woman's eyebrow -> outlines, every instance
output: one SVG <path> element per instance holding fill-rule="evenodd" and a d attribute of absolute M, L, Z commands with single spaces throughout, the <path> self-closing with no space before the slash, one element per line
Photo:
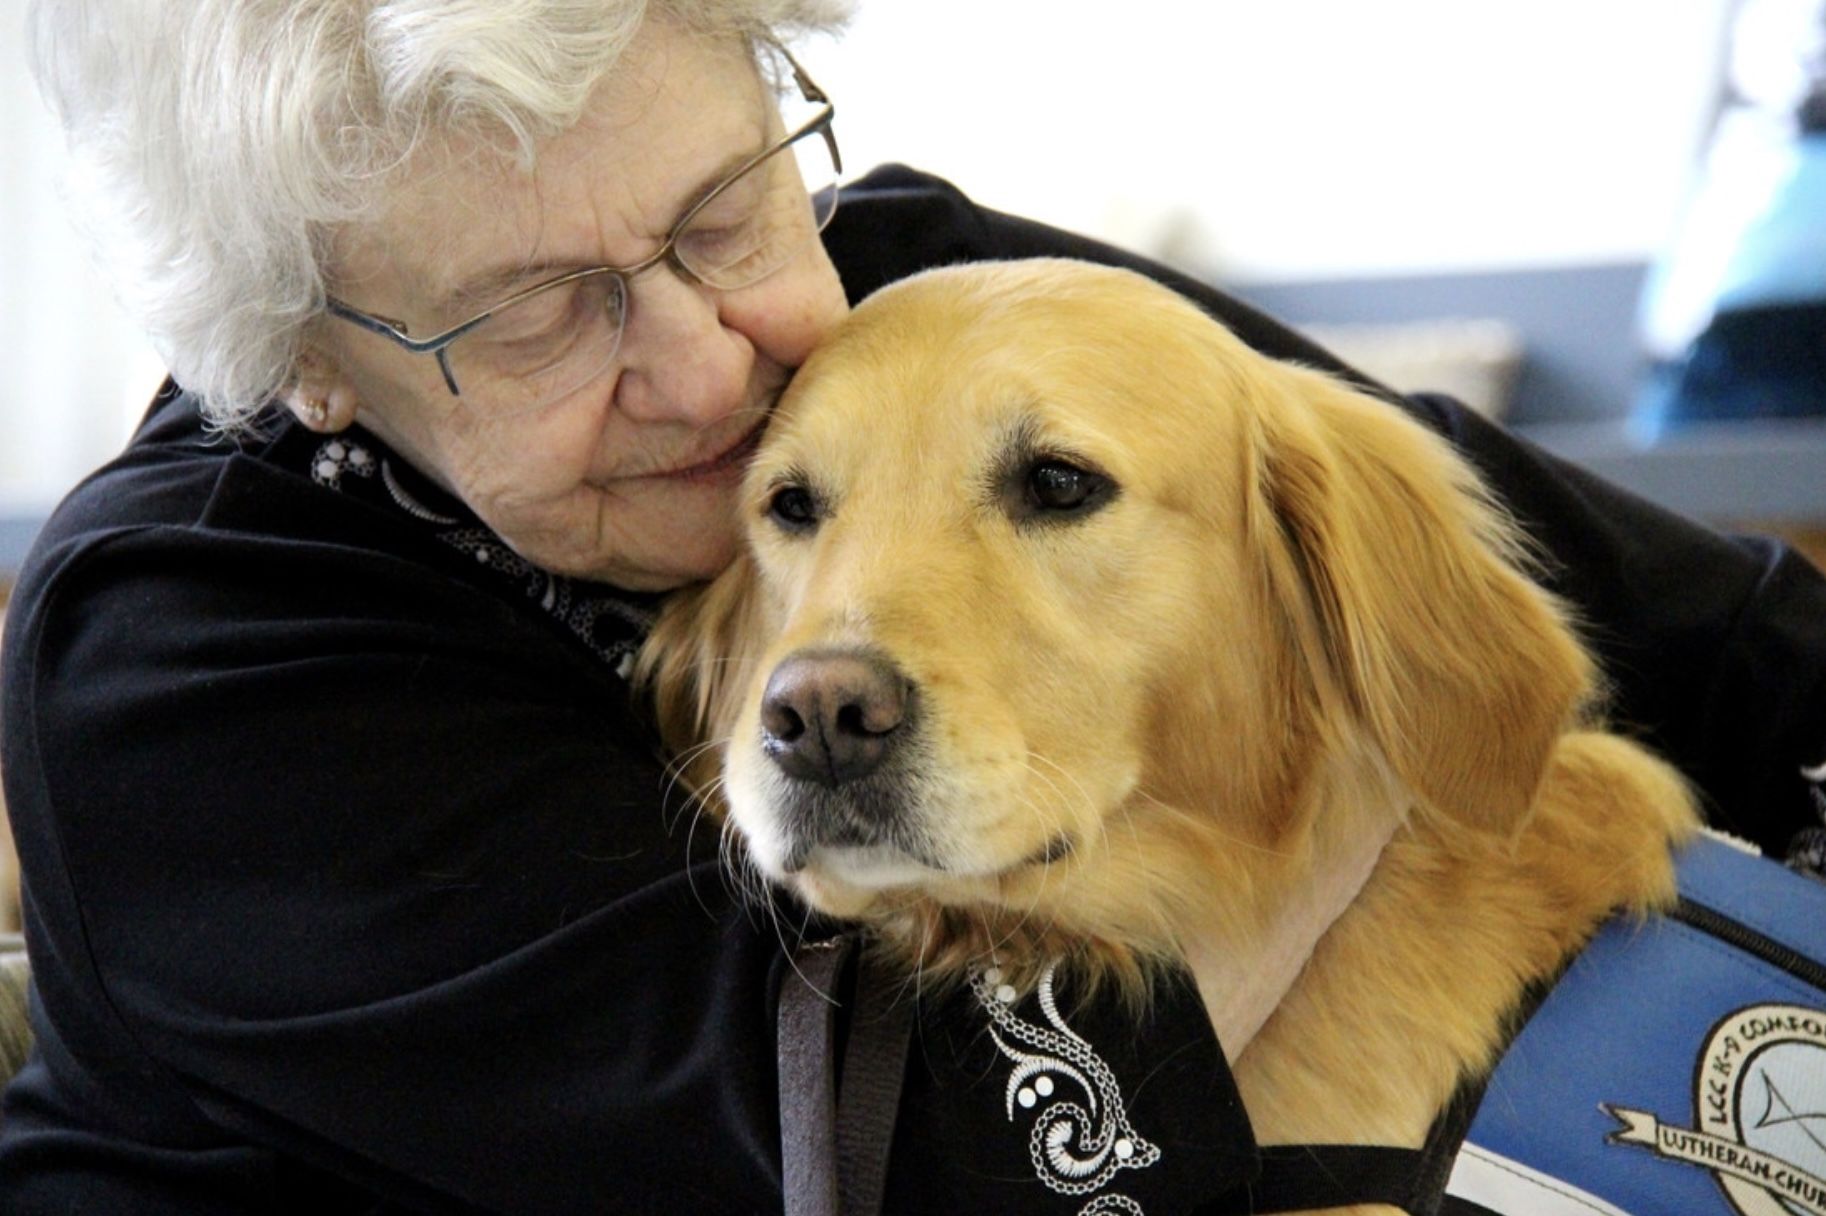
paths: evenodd
<path fill-rule="evenodd" d="M 474 313 L 491 307 L 522 288 L 575 271 L 600 267 L 604 264 L 593 260 L 547 258 L 534 261 L 501 262 L 470 275 L 436 297 L 434 316 L 447 319 L 460 310 L 464 315 L 456 318 L 457 324 Z M 753 148 L 733 153 L 703 174 L 695 185 L 683 194 L 685 201 L 674 210 L 667 232 L 688 212 L 766 146 L 773 124 L 763 122 L 759 141 Z"/>
<path fill-rule="evenodd" d="M 473 315 L 496 305 L 522 288 L 575 271 L 592 267 L 596 263 L 571 260 L 542 259 L 538 261 L 519 263 L 504 263 L 476 275 L 439 296 L 434 305 L 434 316 L 459 324 Z"/>

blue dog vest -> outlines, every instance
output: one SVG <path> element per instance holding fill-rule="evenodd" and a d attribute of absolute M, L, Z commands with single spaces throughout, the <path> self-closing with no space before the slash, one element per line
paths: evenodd
<path fill-rule="evenodd" d="M 1490 1078 L 1453 1168 L 1440 1213 L 1518 1216 L 1826 1216 L 1826 886 L 1707 836 L 1685 849 L 1678 860 L 1680 903 L 1669 915 L 1644 922 L 1612 921 L 1579 955 L 1525 1025 Z"/>
<path fill-rule="evenodd" d="M 1384 1203 L 1415 1216 L 1826 1216 L 1826 885 L 1711 837 L 1701 837 L 1677 856 L 1679 904 L 1664 916 L 1608 922 L 1539 1001 L 1490 1077 L 1462 1088 L 1419 1149 L 1346 1145 L 1264 1146 L 1261 1175 L 1235 1200 L 1212 1209 L 1213 1216 L 1325 1209 L 1355 1203 Z"/>

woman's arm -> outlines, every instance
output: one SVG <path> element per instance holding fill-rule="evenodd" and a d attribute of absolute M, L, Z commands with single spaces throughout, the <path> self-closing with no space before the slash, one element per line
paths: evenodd
<path fill-rule="evenodd" d="M 353 546 L 334 526 L 296 529 L 284 543 L 242 529 L 233 500 L 254 473 L 225 476 L 207 515 L 192 526 L 137 528 L 89 540 L 28 589 L 9 657 L 5 772 L 26 855 L 43 1054 L 11 1096 L 0 1173 L 18 1163 L 22 1211 L 81 1196 L 124 1210 L 266 1211 L 289 1191 L 301 1210 L 323 1210 L 344 1186 L 416 1209 L 463 1211 L 764 1210 L 779 1186 L 771 1027 L 783 929 L 738 904 L 713 862 L 715 828 L 692 824 L 682 796 L 662 807 L 665 775 L 619 681 L 565 636 L 432 569 Z"/>

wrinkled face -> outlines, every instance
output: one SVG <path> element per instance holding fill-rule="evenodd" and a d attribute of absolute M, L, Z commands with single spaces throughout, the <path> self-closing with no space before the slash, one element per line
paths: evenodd
<path fill-rule="evenodd" d="M 320 343 L 359 398 L 360 420 L 460 498 L 522 555 L 550 570 L 654 590 L 711 576 L 728 563 L 738 545 L 734 509 L 742 467 L 759 427 L 793 370 L 847 309 L 835 270 L 815 240 L 774 275 L 741 290 L 713 291 L 660 266 L 637 279 L 618 355 L 605 374 L 537 412 L 500 417 L 483 401 L 459 404 L 450 396 L 435 362 L 346 324 L 325 325 Z M 340 233 L 332 258 L 333 291 L 362 310 L 403 321 L 414 334 L 438 333 L 518 289 L 581 267 L 634 265 L 657 249 L 674 222 L 705 190 L 780 134 L 775 104 L 741 43 L 690 36 L 658 21 L 649 23 L 576 127 L 545 144 L 531 174 L 503 167 L 497 158 L 463 148 L 426 152 L 380 219 Z"/>
<path fill-rule="evenodd" d="M 1161 289 L 1105 280 L 1049 296 L 1042 264 L 1017 264 L 1002 273 L 1042 284 L 1018 307 L 942 271 L 886 290 L 866 303 L 795 380 L 745 485 L 745 519 L 775 634 L 745 685 L 725 760 L 729 808 L 758 865 L 831 913 L 853 916 L 884 890 L 912 888 L 946 903 L 1028 904 L 1070 891 L 1073 873 L 1123 853 L 1137 813 L 1193 790 L 1238 790 L 1259 777 L 1236 737 L 1164 739 L 1178 721 L 1260 722 L 1264 643 L 1242 541 L 1245 465 L 1234 411 L 1224 410 L 1207 369 L 1173 366 L 1173 339 L 1155 340 L 1147 314 Z"/>

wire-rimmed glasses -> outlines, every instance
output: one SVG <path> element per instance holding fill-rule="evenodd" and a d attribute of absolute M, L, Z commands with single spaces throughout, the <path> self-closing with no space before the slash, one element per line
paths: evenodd
<path fill-rule="evenodd" d="M 753 285 L 784 267 L 816 240 L 836 210 L 842 161 L 832 128 L 834 105 L 784 48 L 774 47 L 790 71 L 803 101 L 816 109 L 811 117 L 752 156 L 683 212 L 658 250 L 634 265 L 579 269 L 519 290 L 465 320 L 423 339 L 412 337 L 403 322 L 367 313 L 331 296 L 326 305 L 331 314 L 387 338 L 408 351 L 434 355 L 449 393 L 470 407 L 496 415 L 522 414 L 561 399 L 602 375 L 616 356 L 631 303 L 631 280 L 662 263 L 712 289 L 734 290 Z"/>

